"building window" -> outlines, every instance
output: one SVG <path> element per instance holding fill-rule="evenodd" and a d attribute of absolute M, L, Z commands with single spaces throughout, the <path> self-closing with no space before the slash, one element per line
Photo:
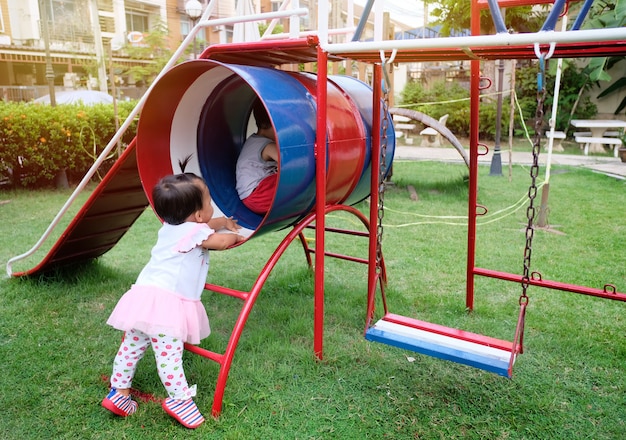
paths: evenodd
<path fill-rule="evenodd" d="M 190 20 L 186 18 L 181 18 L 180 28 L 181 30 L 181 35 L 183 38 L 187 36 L 191 32 L 192 26 L 192 24 Z"/>
<path fill-rule="evenodd" d="M 75 5 L 73 0 L 48 0 L 45 5 L 48 15 L 48 19 L 53 22 L 61 22 L 71 20 L 74 18 Z"/>
<path fill-rule="evenodd" d="M 127 32 L 140 32 L 145 33 L 149 32 L 149 19 L 148 14 L 136 11 L 128 10 L 126 12 L 126 20 Z"/>
<path fill-rule="evenodd" d="M 226 37 L 227 41 L 232 42 L 234 30 L 234 25 L 230 24 L 232 25 L 225 25 L 225 27 Z"/>
<path fill-rule="evenodd" d="M 93 31 L 91 27 L 91 21 L 88 8 L 86 2 L 78 3 L 73 0 L 45 0 L 43 3 L 47 17 L 49 34 L 51 40 L 62 41 L 69 41 L 74 42 L 80 40 L 84 42 L 93 42 Z"/>

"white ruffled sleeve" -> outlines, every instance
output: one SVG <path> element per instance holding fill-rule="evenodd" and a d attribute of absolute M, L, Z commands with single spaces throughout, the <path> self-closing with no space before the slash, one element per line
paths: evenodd
<path fill-rule="evenodd" d="M 197 247 L 211 235 L 216 232 L 205 223 L 192 223 L 184 223 L 184 226 L 188 229 L 178 242 L 175 245 L 174 250 L 181 253 L 186 253 Z"/>

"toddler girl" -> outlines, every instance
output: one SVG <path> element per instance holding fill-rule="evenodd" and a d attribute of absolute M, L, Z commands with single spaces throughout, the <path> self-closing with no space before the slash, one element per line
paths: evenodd
<path fill-rule="evenodd" d="M 209 249 L 222 250 L 244 240 L 241 235 L 214 231 L 225 228 L 236 233 L 239 228 L 235 221 L 224 217 L 212 218 L 213 209 L 208 188 L 201 178 L 192 174 L 186 173 L 163 177 L 155 186 L 152 193 L 154 210 L 164 222 L 158 233 L 157 242 L 151 252 L 151 258 L 139 275 L 134 285 L 121 298 L 107 321 L 109 325 L 126 333 L 115 358 L 110 382 L 111 390 L 102 402 L 102 406 L 119 416 L 125 417 L 136 412 L 137 404 L 129 395 L 137 364 L 151 345 L 155 355 L 158 373 L 168 395 L 161 405 L 165 411 L 187 428 L 198 428 L 205 420 L 192 399 L 196 393 L 196 387 L 188 385 L 183 368 L 184 343 L 197 344 L 210 334 L 209 320 L 200 299 L 209 269 Z"/>

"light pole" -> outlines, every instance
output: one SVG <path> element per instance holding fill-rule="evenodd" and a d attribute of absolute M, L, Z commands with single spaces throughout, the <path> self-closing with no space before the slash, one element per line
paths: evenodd
<path fill-rule="evenodd" d="M 494 150 L 490 167 L 490 176 L 502 176 L 501 155 L 501 150 L 500 146 L 501 134 L 502 112 L 503 99 L 502 95 L 503 89 L 504 60 L 498 60 L 498 82 L 496 86 L 496 90 L 498 94 L 497 99 L 496 128 Z M 502 19 L 504 20 L 506 12 L 506 8 L 501 9 Z"/>
<path fill-rule="evenodd" d="M 502 174 L 500 141 L 501 139 L 501 128 L 502 116 L 503 96 L 502 98 L 503 85 L 504 60 L 498 60 L 498 82 L 496 88 L 498 94 L 497 99 L 497 106 L 494 150 L 490 167 L 490 176 L 501 176 Z"/>
<path fill-rule="evenodd" d="M 40 12 L 41 28 L 42 36 L 44 41 L 46 65 L 45 74 L 49 90 L 50 104 L 52 107 L 56 106 L 56 101 L 54 83 L 54 78 L 55 78 L 50 51 L 50 41 L 48 17 L 47 10 L 42 0 L 39 0 L 38 4 Z"/>
<path fill-rule="evenodd" d="M 197 0 L 188 0 L 185 4 L 185 12 L 188 17 L 192 20 L 192 31 L 195 26 L 202 13 L 202 4 Z M 195 59 L 197 58 L 196 45 L 196 34 L 193 37 L 193 58 Z"/>

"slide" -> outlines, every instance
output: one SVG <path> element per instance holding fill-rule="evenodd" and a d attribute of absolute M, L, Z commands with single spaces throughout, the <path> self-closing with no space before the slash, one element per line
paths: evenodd
<path fill-rule="evenodd" d="M 42 274 L 63 266 L 99 257 L 112 248 L 129 229 L 146 208 L 149 203 L 140 179 L 137 166 L 135 141 L 133 141 L 102 180 L 42 261 L 30 270 L 14 273 L 13 276 L 26 276 Z"/>

